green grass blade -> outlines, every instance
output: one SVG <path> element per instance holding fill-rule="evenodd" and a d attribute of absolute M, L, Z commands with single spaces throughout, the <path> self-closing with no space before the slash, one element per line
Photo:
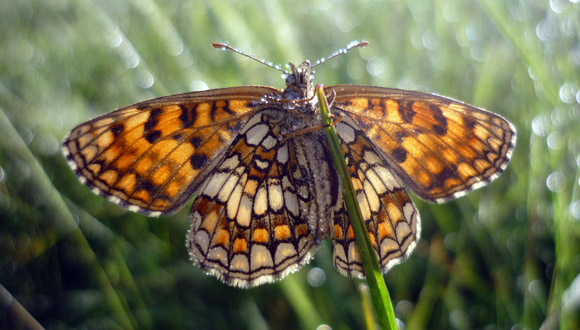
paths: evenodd
<path fill-rule="evenodd" d="M 322 85 L 318 85 L 316 91 L 321 112 L 323 125 L 325 125 L 325 129 L 333 162 L 343 185 L 343 192 L 348 214 L 354 231 L 356 243 L 360 253 L 363 266 L 379 325 L 383 329 L 397 329 L 394 313 L 390 298 L 384 281 L 379 263 L 369 238 L 355 194 L 350 175 L 345 164 L 344 157 L 338 137 L 329 117 L 329 113 L 326 98 L 323 90 Z"/>
<path fill-rule="evenodd" d="M 116 292 L 105 271 L 99 262 L 98 258 L 83 233 L 79 228 L 72 214 L 39 163 L 19 135 L 2 108 L 0 108 L 0 149 L 17 156 L 31 167 L 31 175 L 30 182 L 37 190 L 39 194 L 50 208 L 51 213 L 47 214 L 47 218 L 51 220 L 51 227 L 56 230 L 57 235 L 48 237 L 40 251 L 34 251 L 27 258 L 32 259 L 56 244 L 58 240 L 68 236 L 80 247 L 79 252 L 83 253 L 83 257 L 92 264 L 95 275 L 109 307 L 120 327 L 131 330 L 136 324 L 134 317 L 123 302 L 123 298 Z"/>

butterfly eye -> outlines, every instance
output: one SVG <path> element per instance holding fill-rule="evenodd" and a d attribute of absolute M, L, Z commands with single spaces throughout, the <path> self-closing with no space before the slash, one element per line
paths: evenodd
<path fill-rule="evenodd" d="M 296 78 L 295 74 L 290 74 L 286 77 L 286 81 L 285 79 L 287 85 L 295 85 L 296 83 Z"/>

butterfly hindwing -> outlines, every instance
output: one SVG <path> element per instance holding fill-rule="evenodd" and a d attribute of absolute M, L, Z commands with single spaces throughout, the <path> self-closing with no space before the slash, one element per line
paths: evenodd
<path fill-rule="evenodd" d="M 235 139 L 223 158 L 217 165 L 204 183 L 192 207 L 192 223 L 187 242 L 191 258 L 209 273 L 234 286 L 249 287 L 276 280 L 298 269 L 311 258 L 316 246 L 328 236 L 328 223 L 319 219 L 329 219 L 338 202 L 339 187 L 335 172 L 329 162 L 323 136 L 317 132 L 307 135 L 297 135 L 287 139 L 282 137 L 280 123 L 269 119 L 280 116 L 276 110 L 264 110 L 253 115 Z"/>
<path fill-rule="evenodd" d="M 390 170 L 387 163 L 358 126 L 346 113 L 336 127 L 337 134 L 341 142 L 342 148 L 360 209 L 372 244 L 377 255 L 381 269 L 385 272 L 394 265 L 400 262 L 412 252 L 420 234 L 420 225 L 419 214 L 397 175 Z M 341 273 L 348 276 L 363 277 L 364 273 L 350 222 L 346 215 L 345 205 L 335 215 L 333 229 L 333 254 L 334 264 Z"/>

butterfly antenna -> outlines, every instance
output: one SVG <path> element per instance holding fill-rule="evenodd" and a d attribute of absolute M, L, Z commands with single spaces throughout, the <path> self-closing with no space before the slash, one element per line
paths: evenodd
<path fill-rule="evenodd" d="M 354 48 L 361 48 L 365 47 L 370 43 L 367 41 L 362 40 L 364 41 L 353 41 L 350 43 L 344 48 L 338 50 L 326 58 L 322 58 L 316 61 L 311 67 L 312 68 L 316 67 L 316 66 L 334 58 L 342 54 L 346 54 L 349 51 Z"/>
<path fill-rule="evenodd" d="M 252 55 L 246 53 L 236 48 L 232 47 L 225 43 L 221 43 L 217 42 L 216 43 L 212 43 L 212 47 L 223 50 L 229 50 L 246 57 L 256 61 L 264 65 L 268 66 L 284 73 L 285 74 L 289 74 L 289 72 L 285 70 L 282 69 L 280 65 L 276 65 L 271 62 L 261 59 L 258 58 Z"/>

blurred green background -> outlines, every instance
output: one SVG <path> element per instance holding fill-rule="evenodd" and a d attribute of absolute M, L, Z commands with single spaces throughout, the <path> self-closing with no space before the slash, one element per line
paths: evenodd
<path fill-rule="evenodd" d="M 38 0 L 0 1 L 0 282 L 1 286 L 0 328 L 14 327 L 27 316 L 16 316 L 6 296 L 10 294 L 46 328 L 86 328 L 313 329 L 324 324 L 334 329 L 365 328 L 359 281 L 341 277 L 332 266 L 329 243 L 322 247 L 311 264 L 280 282 L 248 290 L 227 287 L 190 264 L 184 244 L 189 223 L 187 207 L 175 215 L 157 220 L 129 212 L 94 195 L 76 179 L 61 153 L 60 144 L 66 132 L 81 122 L 123 106 L 157 96 L 209 88 L 258 84 L 284 87 L 279 72 L 234 54 L 213 49 L 210 42 L 226 41 L 252 54 L 280 64 L 324 57 L 353 40 L 368 40 L 370 45 L 317 67 L 316 82 L 327 85 L 347 83 L 395 87 L 438 93 L 489 109 L 509 119 L 518 128 L 518 140 L 511 164 L 497 181 L 467 196 L 446 205 L 431 205 L 414 198 L 422 216 L 422 238 L 411 258 L 385 275 L 397 317 L 409 328 L 493 329 L 573 328 L 580 328 L 580 195 L 579 191 L 580 143 L 580 4 L 578 0 L 457 1 L 268 1 L 95 0 L 91 1 Z M 324 274 L 324 283 L 308 282 L 308 276 Z"/>

